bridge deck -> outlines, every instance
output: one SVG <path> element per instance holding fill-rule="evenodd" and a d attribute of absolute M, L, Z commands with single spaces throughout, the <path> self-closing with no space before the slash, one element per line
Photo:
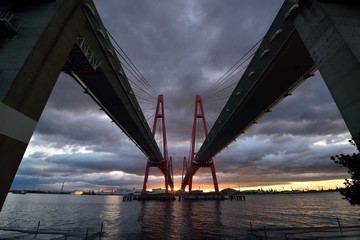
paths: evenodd
<path fill-rule="evenodd" d="M 158 163 L 163 161 L 162 155 L 153 137 L 150 129 L 124 72 L 111 43 L 106 33 L 107 32 L 95 10 L 95 6 L 91 2 L 83 8 L 87 23 L 79 35 L 63 69 L 77 80 L 85 90 L 100 106 L 107 114 L 144 153 L 148 158 L 152 162 Z"/>
<path fill-rule="evenodd" d="M 311 57 L 295 29 L 293 22 L 298 10 L 289 11 L 295 5 L 287 0 L 283 5 L 258 49 L 235 89 L 198 152 L 194 161 L 200 164 L 207 162 L 229 144 L 255 122 L 285 97 L 292 90 L 315 71 L 316 67 Z"/>

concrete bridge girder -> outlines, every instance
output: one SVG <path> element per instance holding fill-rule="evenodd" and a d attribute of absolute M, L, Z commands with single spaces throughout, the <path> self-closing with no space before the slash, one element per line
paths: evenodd
<path fill-rule="evenodd" d="M 283 5 L 260 46 L 224 108 L 200 149 L 195 159 L 199 162 L 212 158 L 279 102 L 297 86 L 310 76 L 318 68 L 337 105 L 352 136 L 356 138 L 360 129 L 360 66 L 359 62 L 360 56 L 360 4 L 353 1 L 324 1 L 314 0 L 300 1 L 286 0 Z M 258 100 L 270 94 L 274 95 L 260 104 Z M 276 52 L 277 47 L 273 46 L 279 43 L 283 46 Z M 289 74 L 288 69 L 292 69 L 293 74 Z M 278 87 L 284 88 L 279 91 Z M 271 84 L 276 85 L 275 89 Z"/>

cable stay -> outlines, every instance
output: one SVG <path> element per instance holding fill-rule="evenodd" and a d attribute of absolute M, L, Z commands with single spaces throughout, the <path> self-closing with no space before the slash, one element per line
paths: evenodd
<path fill-rule="evenodd" d="M 221 111 L 224 107 L 230 96 L 234 90 L 239 80 L 248 66 L 256 51 L 256 49 L 262 41 L 264 37 L 259 40 L 247 51 L 217 80 L 208 88 L 204 91 L 203 98 L 203 103 L 206 110 L 206 115 L 210 117 L 208 123 L 209 130 L 213 126 L 215 122 L 217 117 Z"/>
<path fill-rule="evenodd" d="M 158 94 L 149 83 L 142 74 L 134 63 L 129 57 L 120 45 L 109 31 L 105 28 L 106 31 L 109 36 L 111 41 L 113 44 L 115 52 L 119 56 L 119 60 L 127 74 L 127 75 L 131 75 L 131 78 L 128 78 L 129 82 L 138 101 L 141 109 L 143 112 L 147 122 L 150 127 L 153 122 L 152 114 L 149 112 L 153 112 L 154 108 L 150 109 L 149 110 L 148 106 L 155 106 L 158 99 Z"/>

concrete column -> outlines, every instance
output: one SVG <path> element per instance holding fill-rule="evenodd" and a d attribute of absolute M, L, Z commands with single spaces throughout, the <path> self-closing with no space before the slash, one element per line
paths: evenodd
<path fill-rule="evenodd" d="M 9 37 L 6 41 L 0 42 L 0 160 L 0 211 L 5 200 L 20 163 L 43 110 L 67 57 L 73 46 L 76 38 L 86 20 L 80 5 L 80 1 L 74 0 L 42 1 L 37 3 L 30 2 L 28 7 L 23 1 L 19 1 L 20 8 L 12 8 L 8 9 L 22 9 L 18 12 L 14 12 L 14 18 L 22 25 L 15 38 Z M 15 0 L 12 5 L 17 5 Z"/>
<path fill-rule="evenodd" d="M 296 28 L 317 66 L 337 105 L 352 136 L 356 138 L 360 130 L 360 4 L 340 3 L 343 1 L 326 1 L 308 0 L 301 10 L 298 16 L 294 22 Z"/>

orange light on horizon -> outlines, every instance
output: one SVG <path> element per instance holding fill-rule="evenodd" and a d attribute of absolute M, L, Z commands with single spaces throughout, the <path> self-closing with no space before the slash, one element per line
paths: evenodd
<path fill-rule="evenodd" d="M 71 193 L 74 195 L 83 195 L 83 192 L 81 191 L 76 190 Z"/>
<path fill-rule="evenodd" d="M 263 189 L 264 191 L 268 190 L 281 191 L 302 190 L 306 191 L 311 190 L 326 190 L 340 188 L 344 187 L 344 179 L 335 179 L 333 180 L 314 181 L 300 182 L 293 182 L 281 184 L 267 185 L 253 185 L 250 183 L 238 184 L 240 183 L 219 183 L 219 188 L 220 190 L 224 189 L 229 188 L 242 191 Z M 193 190 L 202 190 L 205 192 L 210 192 L 214 191 L 214 187 L 212 182 L 207 184 L 201 183 L 197 184 L 195 182 L 193 185 Z M 148 189 L 149 190 L 157 188 L 161 188 L 165 189 L 164 184 L 158 185 L 160 184 L 154 185 L 149 184 Z M 181 187 L 181 183 L 175 183 L 174 187 L 174 191 L 178 191 Z M 185 190 L 188 191 L 188 185 Z"/>

